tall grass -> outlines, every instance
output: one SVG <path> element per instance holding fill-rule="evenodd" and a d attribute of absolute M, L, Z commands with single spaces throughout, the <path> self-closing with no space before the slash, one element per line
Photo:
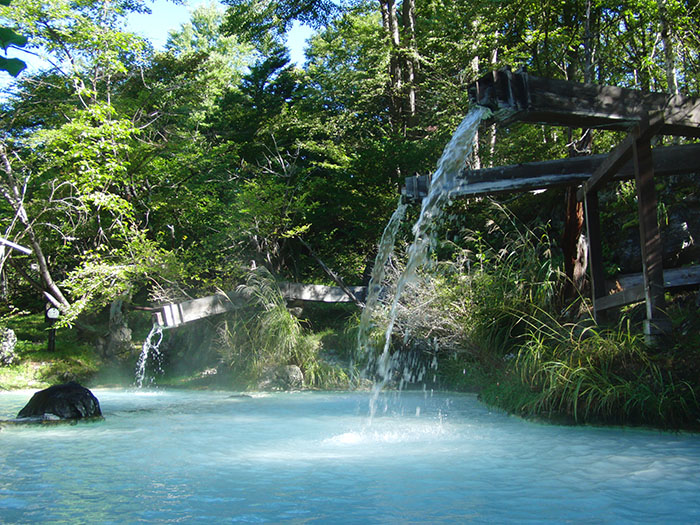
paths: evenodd
<path fill-rule="evenodd" d="M 670 371 L 662 369 L 655 361 L 653 352 L 645 346 L 642 334 L 632 328 L 629 319 L 624 318 L 613 328 L 586 327 L 582 330 L 578 324 L 561 324 L 552 319 L 549 325 L 533 325 L 518 353 L 516 367 L 523 383 L 538 395 L 524 405 L 521 411 L 531 414 L 563 415 L 577 422 L 597 422 L 621 424 L 645 424 L 668 428 L 692 427 L 700 409 L 694 386 L 687 381 L 676 379 Z"/>

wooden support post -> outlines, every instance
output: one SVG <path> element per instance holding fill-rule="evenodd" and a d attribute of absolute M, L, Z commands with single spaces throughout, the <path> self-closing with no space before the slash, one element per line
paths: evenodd
<path fill-rule="evenodd" d="M 654 183 L 654 174 L 650 140 L 645 137 L 634 142 L 633 153 L 637 194 L 644 282 L 644 289 L 646 305 L 646 319 L 644 329 L 648 342 L 653 343 L 656 337 L 670 331 L 670 322 L 665 313 L 664 284 L 662 260 L 662 246 L 657 217 L 657 198 Z"/>
<path fill-rule="evenodd" d="M 607 295 L 604 280 L 604 273 L 602 255 L 602 247 L 600 227 L 600 220 L 598 195 L 596 191 L 585 193 L 585 217 L 588 236 L 589 254 L 589 263 L 591 278 L 591 284 L 593 301 L 594 315 L 596 322 L 600 323 L 605 321 L 607 317 L 604 310 L 598 308 L 598 302 Z"/>

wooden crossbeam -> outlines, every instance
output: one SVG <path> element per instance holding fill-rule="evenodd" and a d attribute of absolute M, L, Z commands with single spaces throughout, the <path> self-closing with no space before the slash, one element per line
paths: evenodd
<path fill-rule="evenodd" d="M 604 161 L 599 165 L 588 180 L 584 183 L 584 192 L 587 193 L 597 191 L 617 173 L 632 158 L 635 145 L 641 142 L 647 142 L 660 130 L 664 123 L 664 116 L 663 112 L 657 112 L 651 117 L 646 118 L 632 130 L 622 142 L 608 154 Z"/>
<path fill-rule="evenodd" d="M 237 291 L 233 292 L 223 293 L 176 303 L 164 304 L 153 311 L 153 321 L 165 328 L 174 328 L 190 322 L 213 316 L 237 309 L 249 304 L 251 294 Z M 345 290 L 339 287 L 320 285 L 312 285 L 297 283 L 282 282 L 278 285 L 284 298 L 290 301 L 323 302 L 328 303 L 346 303 L 364 299 L 368 288 L 360 286 L 350 286 Z M 352 293 L 352 299 L 347 291 Z"/>
<path fill-rule="evenodd" d="M 644 280 L 643 273 L 620 276 L 615 279 L 621 290 L 615 293 L 598 298 L 593 305 L 596 312 L 600 312 L 609 309 L 635 303 L 645 301 Z M 700 266 L 692 266 L 683 268 L 667 269 L 663 270 L 663 284 L 665 289 L 680 288 L 700 285 Z"/>
<path fill-rule="evenodd" d="M 465 170 L 459 178 L 461 182 L 452 195 L 464 197 L 550 188 L 584 183 L 610 155 L 593 155 L 571 158 L 527 163 L 476 170 Z M 687 144 L 687 145 L 653 148 L 653 163 L 655 175 L 666 176 L 697 172 L 700 165 L 700 144 Z M 424 197 L 427 192 L 428 181 L 426 176 L 407 178 L 403 193 L 408 199 L 418 200 Z M 616 180 L 627 180 L 635 177 L 633 161 L 628 160 L 612 178 Z M 583 192 L 578 196 L 583 200 Z"/>

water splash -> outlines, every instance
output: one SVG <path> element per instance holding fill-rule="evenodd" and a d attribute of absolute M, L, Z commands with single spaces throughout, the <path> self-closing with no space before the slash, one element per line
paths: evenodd
<path fill-rule="evenodd" d="M 146 379 L 146 367 L 150 354 L 156 363 L 157 371 L 162 372 L 162 366 L 161 362 L 162 356 L 159 348 L 163 338 L 163 328 L 159 323 L 154 323 L 148 335 L 143 344 L 141 353 L 138 360 L 135 373 L 135 384 L 137 388 L 142 388 Z M 148 383 L 150 385 L 154 382 L 154 377 L 150 377 Z"/>
<path fill-rule="evenodd" d="M 428 194 L 423 200 L 419 217 L 412 229 L 414 240 L 408 251 L 408 258 L 405 269 L 399 278 L 389 314 L 389 321 L 385 334 L 383 351 L 376 361 L 376 373 L 380 379 L 375 381 L 370 402 L 370 418 L 376 414 L 378 396 L 392 377 L 393 370 L 393 362 L 390 350 L 391 337 L 396 319 L 400 299 L 406 285 L 417 278 L 417 270 L 426 264 L 431 242 L 431 227 L 442 214 L 444 204 L 450 200 L 454 191 L 459 187 L 457 176 L 462 172 L 473 149 L 474 139 L 480 123 L 490 112 L 487 108 L 477 107 L 469 112 L 458 127 L 443 152 L 433 176 Z M 373 271 L 373 279 L 370 283 L 370 292 L 382 282 L 374 282 L 374 273 L 383 275 L 386 258 L 381 265 L 381 269 L 377 271 L 378 258 Z M 362 317 L 368 321 L 371 315 L 369 300 Z M 360 332 L 370 329 L 361 323 Z M 393 239 L 391 247 L 386 248 L 390 253 L 393 248 Z"/>

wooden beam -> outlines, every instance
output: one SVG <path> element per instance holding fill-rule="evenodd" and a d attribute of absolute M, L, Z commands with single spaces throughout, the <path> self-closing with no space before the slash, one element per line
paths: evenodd
<path fill-rule="evenodd" d="M 460 183 L 453 195 L 463 197 L 549 188 L 581 183 L 589 179 L 596 169 L 607 159 L 609 155 L 595 155 L 528 163 L 475 170 L 465 170 L 460 176 Z M 697 173 L 700 165 L 700 144 L 689 144 L 685 145 L 655 148 L 653 152 L 654 172 L 656 176 L 665 176 L 689 173 Z M 427 187 L 427 176 L 408 177 L 404 195 L 411 200 L 418 200 L 423 197 L 421 188 Z M 630 158 L 613 177 L 614 180 L 626 180 L 634 178 L 634 165 Z M 583 192 L 578 196 L 583 201 Z"/>
<path fill-rule="evenodd" d="M 599 203 L 597 191 L 586 194 L 585 203 L 585 217 L 588 236 L 589 258 L 589 263 L 592 287 L 592 294 L 595 320 L 599 323 L 604 321 L 603 309 L 598 307 L 600 301 L 606 297 L 607 290 L 605 286 L 600 225 Z"/>
<path fill-rule="evenodd" d="M 237 309 L 250 303 L 250 294 L 236 291 L 175 303 L 166 304 L 158 307 L 153 314 L 153 321 L 165 328 L 173 328 L 191 322 Z M 329 286 L 282 282 L 279 287 L 285 299 L 292 301 L 296 300 L 314 302 L 338 303 L 353 302 L 345 289 Z M 356 300 L 359 298 L 364 299 L 367 288 L 360 286 L 345 287 L 350 290 Z"/>
<path fill-rule="evenodd" d="M 601 297 L 594 301 L 594 313 L 597 322 L 599 315 L 603 315 L 606 310 L 639 302 L 644 301 L 645 296 L 643 283 L 638 285 L 624 289 L 619 292 L 609 295 Z"/>
<path fill-rule="evenodd" d="M 296 300 L 312 302 L 337 303 L 356 302 L 364 300 L 366 295 L 367 287 L 361 286 L 345 286 L 345 289 L 335 286 L 313 285 L 286 282 L 280 284 L 280 289 L 286 299 L 291 301 Z M 352 296 L 346 292 L 351 291 Z"/>
<path fill-rule="evenodd" d="M 612 308 L 643 301 L 645 300 L 644 279 L 643 274 L 637 274 L 623 275 L 616 278 L 617 285 L 622 289 L 618 292 L 607 295 L 600 298 L 593 304 L 596 311 L 603 311 Z M 693 266 L 689 267 L 667 269 L 663 270 L 663 280 L 665 289 L 681 288 L 700 285 L 700 266 Z"/>
<path fill-rule="evenodd" d="M 654 183 L 654 175 L 651 146 L 649 138 L 643 137 L 633 143 L 633 156 L 635 168 L 639 221 L 640 225 L 640 240 L 642 256 L 646 310 L 645 332 L 651 343 L 654 337 L 670 330 L 670 324 L 665 313 L 664 289 L 662 260 L 663 250 L 657 216 L 657 198 Z"/>
<path fill-rule="evenodd" d="M 220 314 L 243 306 L 248 303 L 248 298 L 243 294 L 233 292 L 226 294 L 219 294 L 191 300 L 163 305 L 153 314 L 153 318 L 154 322 L 166 328 L 171 328 L 179 326 L 183 324 Z"/>

